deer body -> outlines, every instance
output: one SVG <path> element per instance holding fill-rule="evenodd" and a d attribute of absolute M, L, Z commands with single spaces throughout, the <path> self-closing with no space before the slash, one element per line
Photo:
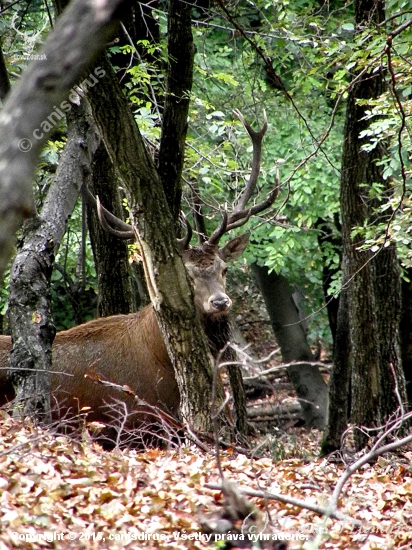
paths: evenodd
<path fill-rule="evenodd" d="M 76 414 L 84 407 L 90 407 L 89 420 L 110 423 L 111 417 L 109 409 L 105 410 L 105 404 L 109 405 L 116 400 L 123 400 L 127 403 L 129 412 L 133 409 L 133 398 L 96 382 L 92 379 L 95 375 L 119 385 L 127 385 L 142 399 L 176 416 L 178 412 L 180 398 L 172 365 L 157 323 L 152 306 L 147 306 L 139 312 L 127 315 L 118 315 L 97 319 L 71 329 L 57 333 L 53 345 L 53 371 L 51 375 L 51 385 L 53 398 L 57 401 L 56 416 L 63 417 L 69 412 L 70 415 Z M 14 398 L 14 391 L 6 375 L 7 360 L 11 349 L 11 340 L 9 336 L 0 336 L 0 406 Z M 91 378 L 84 377 L 89 374 Z"/>
<path fill-rule="evenodd" d="M 58 402 L 54 409 L 62 416 L 69 412 L 76 414 L 84 407 L 91 407 L 87 418 L 113 425 L 113 410 L 110 406 L 114 399 L 125 401 L 129 413 L 136 408 L 136 402 L 128 395 L 120 395 L 118 391 L 95 382 L 84 375 L 93 374 L 118 385 L 127 386 L 142 400 L 174 416 L 178 415 L 180 398 L 173 367 L 156 320 L 155 313 L 152 306 L 148 306 L 138 313 L 101 318 L 57 334 L 53 346 L 53 372 L 51 378 L 52 397 Z M 191 228 L 187 222 L 188 236 L 177 241 L 194 291 L 194 302 L 209 341 L 211 353 L 216 357 L 227 341 L 229 335 L 227 316 L 232 303 L 225 290 L 226 261 L 239 257 L 248 244 L 248 235 L 244 234 L 232 239 L 222 248 L 217 248 L 222 235 L 246 223 L 249 218 L 269 208 L 276 198 L 278 191 L 278 182 L 264 201 L 246 207 L 256 187 L 261 162 L 261 143 L 267 128 L 266 114 L 261 130 L 255 132 L 238 111 L 233 111 L 248 132 L 253 144 L 252 170 L 249 180 L 230 215 L 225 211 L 222 222 L 209 238 L 198 247 L 190 247 Z M 14 398 L 14 391 L 7 377 L 7 366 L 11 345 L 10 336 L 0 336 L 0 406 Z M 136 232 L 133 227 L 118 219 L 105 209 L 97 199 L 97 212 L 103 228 L 121 238 L 134 239 Z M 131 427 L 141 426 L 154 413 L 147 415 L 139 405 L 137 414 L 128 418 Z"/>
<path fill-rule="evenodd" d="M 88 420 L 109 424 L 113 423 L 113 404 L 115 400 L 125 401 L 129 413 L 133 411 L 140 413 L 131 416 L 127 428 L 137 427 L 155 415 L 141 411 L 143 407 L 137 407 L 133 398 L 114 389 L 93 381 L 93 375 L 121 386 L 127 386 L 141 399 L 173 416 L 178 417 L 180 397 L 173 367 L 160 331 L 153 308 L 150 304 L 137 313 L 100 318 L 56 334 L 53 346 L 53 371 L 51 375 L 52 396 L 58 402 L 54 409 L 60 418 L 76 414 L 84 407 L 89 407 Z M 195 304 L 210 343 L 211 353 L 215 356 L 227 341 L 229 331 L 227 317 L 232 302 L 225 292 L 226 261 L 240 256 L 247 245 L 248 235 L 244 234 L 232 240 L 220 251 L 217 246 L 191 247 L 183 252 L 183 258 L 194 287 Z M 14 398 L 14 392 L 6 374 L 7 362 L 11 347 L 10 336 L 0 336 L 0 406 Z"/>

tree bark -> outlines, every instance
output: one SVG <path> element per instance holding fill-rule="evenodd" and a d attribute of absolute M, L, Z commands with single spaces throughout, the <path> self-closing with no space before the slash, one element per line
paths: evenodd
<path fill-rule="evenodd" d="M 412 407 L 412 285 L 411 281 L 412 273 L 412 269 L 408 268 L 407 273 L 409 281 L 402 280 L 402 307 L 400 328 L 401 338 L 401 343 L 402 363 L 406 384 L 409 406 Z"/>
<path fill-rule="evenodd" d="M 131 270 L 129 265 L 127 244 L 103 230 L 99 222 L 95 205 L 87 202 L 87 214 L 88 224 L 98 282 L 98 315 L 103 317 L 121 313 L 126 314 L 137 310 L 139 306 L 139 294 L 133 292 L 131 281 Z M 111 212 L 119 218 L 123 219 L 123 211 L 118 190 L 118 180 L 112 163 L 102 142 L 96 151 L 92 163 L 92 172 L 88 187 L 91 193 L 98 196 L 102 204 Z"/>
<path fill-rule="evenodd" d="M 123 0 L 106 0 L 104 9 L 97 3 L 90 0 L 74 0 L 57 23 L 39 53 L 40 59 L 30 64 L 20 80 L 8 96 L 0 116 L 0 157 L 2 161 L 0 167 L 0 279 L 3 274 L 15 244 L 15 234 L 25 218 L 32 216 L 35 211 L 32 190 L 32 180 L 41 148 L 48 135 L 41 126 L 64 100 L 87 68 L 93 63 L 97 54 L 110 40 L 117 26 L 111 19 L 116 17 L 118 9 Z"/>
<path fill-rule="evenodd" d="M 9 306 L 10 325 L 13 345 L 9 360 L 9 375 L 16 390 L 14 414 L 36 416 L 43 421 L 50 421 L 50 391 L 51 349 L 55 331 L 51 315 L 50 279 L 55 254 L 66 229 L 68 220 L 73 210 L 86 173 L 90 172 L 90 158 L 97 142 L 94 127 L 82 113 L 83 109 L 76 109 L 77 113 L 76 121 L 70 125 L 67 143 L 62 155 L 56 175 L 50 188 L 40 216 L 35 216 L 26 222 L 12 269 L 10 279 Z"/>
<path fill-rule="evenodd" d="M 329 413 L 328 420 L 323 440 L 321 446 L 321 454 L 326 455 L 340 448 L 342 435 L 347 427 L 350 415 L 351 402 L 350 398 L 351 394 L 350 382 L 351 374 L 351 344 L 349 328 L 349 316 L 348 293 L 346 286 L 344 286 L 340 294 L 335 341 L 339 344 L 334 347 L 334 354 L 333 367 L 329 383 Z M 347 271 L 344 264 L 342 266 L 342 281 L 347 281 Z"/>
<path fill-rule="evenodd" d="M 394 391 L 396 385 L 403 400 L 406 400 L 405 385 L 402 373 L 399 345 L 399 325 L 401 305 L 399 266 L 395 246 L 391 244 L 376 253 L 359 251 L 364 239 L 359 234 L 352 236 L 354 228 L 359 228 L 379 222 L 384 223 L 388 218 L 378 218 L 379 200 L 364 200 L 368 195 L 368 187 L 379 181 L 384 186 L 385 202 L 391 192 L 389 182 L 384 180 L 378 161 L 382 159 L 383 149 L 380 143 L 370 152 L 361 150 L 368 138 L 360 138 L 361 132 L 368 128 L 369 122 L 365 116 L 368 105 L 359 105 L 358 99 L 377 99 L 384 91 L 385 82 L 382 72 L 364 73 L 349 92 L 344 133 L 341 184 L 341 204 L 343 259 L 347 271 L 344 275 L 348 302 L 347 317 L 343 311 L 338 320 L 344 325 L 339 328 L 335 347 L 338 368 L 344 364 L 338 357 L 348 353 L 346 324 L 349 328 L 350 346 L 351 352 L 349 362 L 351 381 L 351 395 L 347 394 L 347 405 L 350 409 L 350 421 L 357 426 L 374 427 L 381 426 L 399 406 Z M 384 3 L 380 0 L 356 0 L 355 5 L 357 30 L 365 25 L 378 24 L 384 20 Z M 332 399 L 330 403 L 328 436 L 324 443 L 325 448 L 332 449 L 341 435 L 335 432 L 337 426 L 342 429 L 342 423 L 335 418 L 343 411 L 334 409 L 335 403 Z M 355 430 L 356 449 L 361 449 L 369 440 L 365 431 Z M 341 379 L 334 375 L 332 380 L 331 395 L 339 393 Z M 345 370 L 342 375 L 346 385 L 348 375 Z"/>
<path fill-rule="evenodd" d="M 299 318 L 299 313 L 293 300 L 289 284 L 285 278 L 273 271 L 269 273 L 268 268 L 254 263 L 251 268 L 263 296 L 276 338 L 281 350 L 283 362 L 288 363 L 295 361 L 299 363 L 287 367 L 287 371 L 300 403 L 306 425 L 311 428 L 324 429 L 326 422 L 328 395 L 327 386 L 317 366 L 306 363 L 314 360 L 313 356 L 306 339 L 306 335 Z"/>
<path fill-rule="evenodd" d="M 177 0 L 169 0 L 168 32 L 168 70 L 166 92 L 159 156 L 158 172 L 176 228 L 178 223 L 181 207 L 182 182 L 181 178 L 184 159 L 185 143 L 188 125 L 188 115 L 190 94 L 192 86 L 194 53 L 195 51 L 191 27 L 191 4 Z"/>
<path fill-rule="evenodd" d="M 13 345 L 9 359 L 9 373 L 16 390 L 14 412 L 16 416 L 33 416 L 46 423 L 51 421 L 50 390 L 51 348 L 55 333 L 50 310 L 51 299 L 50 294 L 50 280 L 54 255 L 53 241 L 50 237 L 51 229 L 48 222 L 36 216 L 26 222 L 23 230 L 23 234 L 10 275 L 9 315 Z"/>
<path fill-rule="evenodd" d="M 208 346 L 193 301 L 192 293 L 183 263 L 178 253 L 171 215 L 160 180 L 152 160 L 145 148 L 142 138 L 108 61 L 102 59 L 100 63 L 106 74 L 104 80 L 99 87 L 99 94 L 90 93 L 89 97 L 94 114 L 112 161 L 118 169 L 122 184 L 127 191 L 133 224 L 136 229 L 137 242 L 142 256 L 150 295 L 165 342 L 174 367 L 181 397 L 181 410 L 184 418 L 195 430 L 211 430 L 210 410 L 212 391 L 212 374 Z M 219 399 L 223 396 L 219 387 Z"/>

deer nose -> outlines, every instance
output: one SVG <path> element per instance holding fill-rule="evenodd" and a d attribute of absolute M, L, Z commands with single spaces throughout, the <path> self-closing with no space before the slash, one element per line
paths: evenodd
<path fill-rule="evenodd" d="M 224 311 L 230 307 L 231 305 L 231 300 L 226 296 L 222 297 L 221 297 L 214 299 L 211 300 L 211 304 L 213 308 L 214 309 L 218 311 Z"/>

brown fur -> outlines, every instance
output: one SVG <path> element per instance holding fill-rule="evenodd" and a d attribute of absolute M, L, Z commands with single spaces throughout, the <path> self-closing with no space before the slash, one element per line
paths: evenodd
<path fill-rule="evenodd" d="M 138 397 L 176 417 L 178 416 L 180 398 L 173 368 L 160 332 L 152 306 L 148 306 L 137 313 L 97 319 L 57 334 L 53 344 L 53 373 L 51 377 L 52 394 L 57 403 L 55 408 L 57 416 L 61 417 L 78 413 L 84 407 L 89 407 L 88 420 L 96 420 L 109 425 L 113 423 L 111 404 L 116 400 L 125 401 L 129 412 L 137 409 L 133 398 L 88 379 L 85 375 L 93 372 L 105 380 L 130 387 Z M 228 337 L 227 313 L 232 303 L 225 293 L 225 259 L 233 259 L 243 251 L 247 243 L 247 237 L 241 236 L 231 241 L 220 251 L 216 248 L 202 254 L 192 248 L 183 257 L 194 284 L 195 301 L 214 356 L 226 342 Z M 11 346 L 10 336 L 0 336 L 0 406 L 13 399 L 14 392 L 6 374 L 7 361 Z M 141 426 L 143 422 L 153 419 L 153 413 L 149 416 L 138 409 L 140 413 L 127 422 L 129 428 Z M 214 300 L 228 299 L 226 306 L 217 310 L 213 308 Z"/>
<path fill-rule="evenodd" d="M 80 412 L 83 407 L 90 407 L 87 417 L 87 421 L 97 421 L 107 424 L 113 424 L 113 408 L 117 399 L 126 403 L 128 412 L 139 410 L 141 414 L 132 416 L 128 422 L 128 430 L 140 426 L 144 420 L 153 423 L 154 419 L 153 413 L 144 415 L 136 405 L 132 397 L 93 381 L 84 375 L 93 374 L 119 385 L 127 385 L 140 397 L 151 405 L 156 406 L 176 417 L 178 416 L 180 397 L 172 366 L 159 330 L 152 306 L 148 306 L 138 313 L 97 319 L 57 334 L 53 344 L 53 364 L 51 378 L 52 395 L 57 404 L 53 405 L 55 418 L 69 418 Z M 0 389 L 0 406 L 14 398 L 14 389 L 7 379 L 5 367 L 12 343 L 9 336 L 0 336 Z M 114 433 L 103 433 L 113 439 Z M 123 411 L 119 408 L 120 416 Z"/>

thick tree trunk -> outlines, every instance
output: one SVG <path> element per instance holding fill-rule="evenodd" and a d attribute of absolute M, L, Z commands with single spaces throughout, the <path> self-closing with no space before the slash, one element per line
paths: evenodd
<path fill-rule="evenodd" d="M 327 386 L 317 366 L 306 363 L 314 359 L 306 339 L 306 335 L 299 318 L 299 313 L 293 300 L 290 286 L 285 278 L 273 272 L 269 273 L 268 268 L 257 264 L 252 264 L 251 268 L 263 296 L 276 338 L 281 350 L 283 362 L 288 363 L 296 361 L 298 364 L 287 367 L 287 371 L 301 405 L 306 425 L 311 428 L 323 429 L 325 427 L 328 399 Z"/>
<path fill-rule="evenodd" d="M 400 329 L 401 337 L 401 346 L 402 362 L 405 379 L 408 398 L 410 408 L 412 408 L 412 284 L 411 280 L 412 274 L 412 270 L 410 267 L 407 271 L 409 281 L 402 280 L 402 308 Z"/>
<path fill-rule="evenodd" d="M 168 18 L 168 69 L 161 140 L 159 153 L 158 172 L 174 222 L 178 232 L 178 223 L 181 207 L 182 183 L 182 174 L 184 159 L 185 143 L 188 125 L 188 115 L 193 76 L 193 66 L 195 49 L 192 32 L 192 4 L 175 0 L 170 0 Z M 240 369 L 235 366 L 228 366 L 228 372 L 233 394 L 236 413 L 236 426 L 241 435 L 247 435 L 247 420 L 246 401 Z"/>
<path fill-rule="evenodd" d="M 183 263 L 177 251 L 172 219 L 160 181 L 152 160 L 146 150 L 141 136 L 114 74 L 106 59 L 99 62 L 106 74 L 99 85 L 99 94 L 90 93 L 89 97 L 95 117 L 112 160 L 118 169 L 122 184 L 127 191 L 133 223 L 137 232 L 137 240 L 143 260 L 150 295 L 166 345 L 174 366 L 181 397 L 181 407 L 184 418 L 197 430 L 211 430 L 210 412 L 212 391 L 212 376 L 208 346 L 194 304 L 191 290 Z"/>
<path fill-rule="evenodd" d="M 386 218 L 378 218 L 379 200 L 364 200 L 368 195 L 368 187 L 379 181 L 385 188 L 385 201 L 391 191 L 389 183 L 383 179 L 378 161 L 382 158 L 382 146 L 378 144 L 371 152 L 361 150 L 367 139 L 358 137 L 370 125 L 365 116 L 368 105 L 359 105 L 358 99 L 377 99 L 384 90 L 384 77 L 380 72 L 364 73 L 349 92 L 344 133 L 345 138 L 342 161 L 341 190 L 341 205 L 343 258 L 347 271 L 344 280 L 348 299 L 347 318 L 343 312 L 338 321 L 345 326 L 338 328 L 335 352 L 338 357 L 349 353 L 346 324 L 349 326 L 350 345 L 351 395 L 347 394 L 347 402 L 350 407 L 350 421 L 357 426 L 374 427 L 382 425 L 399 406 L 394 391 L 396 385 L 402 398 L 406 400 L 404 380 L 402 373 L 399 346 L 399 324 L 401 304 L 399 267 L 394 244 L 381 249 L 377 254 L 359 251 L 359 247 L 363 244 L 363 238 L 358 235 L 352 237 L 353 229 L 378 222 L 385 222 Z M 366 24 L 380 24 L 384 19 L 384 5 L 383 1 L 357 0 L 355 6 L 357 28 Z M 333 448 L 341 434 L 336 433 L 337 425 L 343 428 L 342 423 L 335 419 L 342 411 L 334 410 L 335 402 L 331 400 L 328 437 L 324 444 L 327 449 Z M 359 450 L 368 442 L 368 436 L 364 431 L 355 430 L 355 445 Z M 331 394 L 337 394 L 340 390 L 340 377 L 333 376 Z M 347 390 L 347 375 L 346 370 L 343 376 Z M 338 368 L 344 363 L 337 360 Z"/>
<path fill-rule="evenodd" d="M 90 160 L 97 143 L 94 128 L 83 114 L 83 109 L 76 109 L 77 115 L 69 130 L 68 140 L 60 161 L 59 166 L 43 207 L 41 217 L 36 216 L 26 222 L 15 260 L 11 271 L 9 301 L 9 314 L 13 345 L 9 361 L 9 375 L 16 389 L 16 404 L 14 411 L 16 415 L 36 415 L 42 420 L 47 421 L 50 417 L 50 388 L 49 371 L 51 367 L 51 348 L 55 333 L 54 327 L 51 317 L 50 279 L 54 257 L 66 229 L 67 223 L 77 200 L 80 188 L 86 175 L 90 170 Z"/>
<path fill-rule="evenodd" d="M 49 221 L 42 220 L 38 217 L 33 217 L 25 223 L 17 254 L 11 271 L 9 299 L 9 315 L 13 345 L 9 360 L 9 374 L 16 389 L 16 397 L 14 411 L 15 416 L 33 416 L 46 423 L 51 421 L 50 390 L 51 348 L 55 333 L 50 310 L 51 301 L 50 290 L 50 280 L 54 255 L 54 248 Z"/>
<path fill-rule="evenodd" d="M 329 383 L 329 415 L 321 450 L 322 455 L 326 455 L 340 448 L 341 444 L 341 437 L 346 429 L 349 420 L 351 400 L 350 401 L 351 391 L 350 387 L 351 369 L 351 345 L 349 329 L 349 316 L 348 291 L 345 286 L 340 294 L 335 341 L 339 344 L 334 347 L 334 354 L 333 367 Z M 345 265 L 342 265 L 342 280 L 347 281 Z"/>
<path fill-rule="evenodd" d="M 169 0 L 168 35 L 168 70 L 166 92 L 159 156 L 158 173 L 177 229 L 181 206 L 182 182 L 181 177 L 184 159 L 185 143 L 188 124 L 188 113 L 193 74 L 193 63 L 195 50 L 191 26 L 191 4 L 177 0 Z"/>
<path fill-rule="evenodd" d="M 133 292 L 131 281 L 131 272 L 129 264 L 127 244 L 103 230 L 99 222 L 95 204 L 87 203 L 87 211 L 88 225 L 98 281 L 98 315 L 103 317 L 121 313 L 125 314 L 137 311 L 139 305 L 139 296 L 137 292 Z M 91 179 L 87 185 L 90 191 L 94 196 L 98 196 L 102 204 L 111 212 L 119 218 L 123 219 L 123 210 L 118 190 L 118 182 L 116 173 L 102 141 L 93 158 Z"/>

